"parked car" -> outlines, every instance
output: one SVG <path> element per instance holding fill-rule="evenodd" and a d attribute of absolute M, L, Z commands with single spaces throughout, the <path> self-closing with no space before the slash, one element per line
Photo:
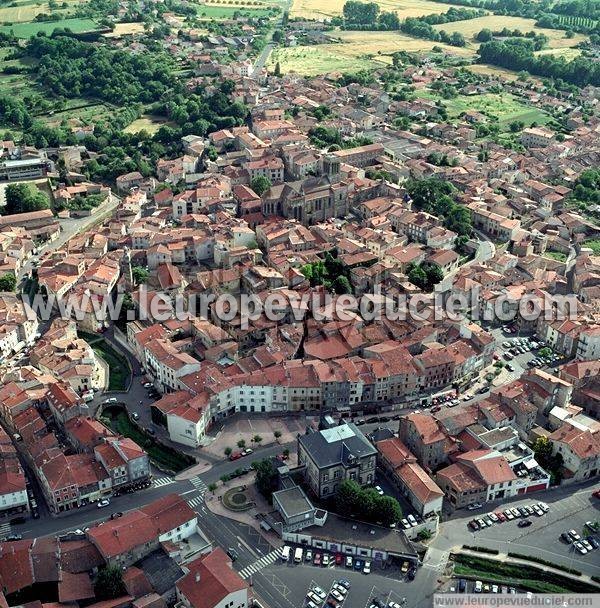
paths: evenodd
<path fill-rule="evenodd" d="M 588 553 L 588 549 L 580 542 L 575 542 L 574 545 L 575 549 L 581 554 L 584 555 Z"/>
<path fill-rule="evenodd" d="M 325 553 L 322 558 L 322 564 L 324 567 L 328 567 L 329 566 L 331 562 L 331 558 L 329 554 Z"/>
<path fill-rule="evenodd" d="M 401 570 L 402 574 L 406 574 L 408 571 L 410 566 L 410 562 L 406 560 L 402 562 Z"/>
<path fill-rule="evenodd" d="M 326 593 L 322 588 L 318 586 L 314 586 L 311 591 L 322 601 L 326 598 L 327 594 Z"/>
<path fill-rule="evenodd" d="M 105 400 L 104 401 L 105 404 L 115 403 L 117 402 L 117 398 L 113 397 L 109 398 L 108 398 Z"/>
<path fill-rule="evenodd" d="M 481 593 L 483 589 L 483 585 L 482 581 L 476 580 L 475 583 L 474 588 L 474 592 L 477 593 Z"/>
<path fill-rule="evenodd" d="M 243 450 L 242 449 L 241 456 L 245 456 L 249 455 L 253 453 L 253 449 L 249 448 L 247 448 Z"/>
<path fill-rule="evenodd" d="M 366 560 L 363 567 L 363 573 L 366 574 L 370 574 L 371 570 L 371 562 L 368 560 Z"/>
<path fill-rule="evenodd" d="M 319 553 L 315 553 L 313 561 L 313 564 L 316 566 L 320 566 L 321 564 L 321 554 Z"/>
<path fill-rule="evenodd" d="M 133 412 L 132 415 L 133 420 L 139 420 L 140 417 L 138 413 L 137 412 Z"/>
<path fill-rule="evenodd" d="M 467 506 L 467 510 L 476 510 L 482 508 L 483 505 L 480 503 L 473 503 Z"/>
<path fill-rule="evenodd" d="M 345 562 L 345 566 L 348 568 L 352 568 L 353 566 L 353 560 L 351 556 L 346 556 Z"/>
<path fill-rule="evenodd" d="M 478 522 L 474 519 L 468 523 L 468 526 L 474 531 L 478 531 L 480 528 Z"/>
<path fill-rule="evenodd" d="M 418 523 L 415 517 L 411 514 L 410 513 L 407 517 L 408 520 L 412 527 L 414 527 L 418 525 Z"/>
<path fill-rule="evenodd" d="M 525 519 L 523 519 L 518 522 L 518 527 L 528 527 L 532 525 L 532 524 L 531 520 Z"/>
<path fill-rule="evenodd" d="M 122 517 L 123 513 L 121 512 L 116 512 L 111 514 L 110 519 L 113 520 Z"/>
<path fill-rule="evenodd" d="M 308 549 L 305 554 L 305 561 L 308 562 L 312 562 L 313 557 L 313 553 L 312 550 Z"/>
<path fill-rule="evenodd" d="M 568 531 L 568 534 L 572 541 L 575 542 L 580 541 L 581 538 L 579 534 L 573 529 Z"/>
<path fill-rule="evenodd" d="M 102 499 L 97 503 L 97 507 L 100 508 L 102 508 L 108 506 L 110 503 L 111 502 L 107 499 Z"/>
<path fill-rule="evenodd" d="M 514 514 L 513 514 L 511 509 L 507 509 L 503 512 L 506 518 L 506 519 L 510 521 L 514 519 Z"/>
<path fill-rule="evenodd" d="M 381 486 L 377 485 L 373 487 L 379 495 L 379 496 L 383 496 L 384 494 L 384 492 Z"/>
<path fill-rule="evenodd" d="M 358 559 L 357 558 L 354 562 L 354 570 L 359 571 L 361 571 L 362 570 L 364 565 L 362 560 Z"/>
<path fill-rule="evenodd" d="M 226 552 L 227 554 L 234 563 L 239 557 L 239 555 L 235 549 L 231 547 L 229 547 Z"/>

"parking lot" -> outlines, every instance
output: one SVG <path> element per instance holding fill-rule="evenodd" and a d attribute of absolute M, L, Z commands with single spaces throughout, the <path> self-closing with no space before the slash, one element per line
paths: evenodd
<path fill-rule="evenodd" d="M 498 550 L 503 553 L 516 553 L 535 557 L 576 569 L 590 575 L 600 576 L 600 549 L 593 548 L 585 554 L 580 553 L 573 544 L 561 539 L 562 532 L 574 530 L 583 538 L 592 536 L 600 541 L 600 532 L 593 533 L 585 527 L 585 521 L 600 522 L 600 500 L 592 496 L 592 492 L 598 488 L 588 487 L 575 490 L 567 488 L 493 506 L 488 505 L 477 511 L 461 511 L 459 516 L 443 524 L 442 536 L 446 545 L 455 546 L 464 544 L 482 546 Z M 468 527 L 469 520 L 482 518 L 488 514 L 533 504 L 540 501 L 547 503 L 549 510 L 547 514 L 540 516 L 519 517 L 509 521 L 495 523 L 476 531 Z M 531 526 L 519 527 L 518 522 L 525 519 L 531 521 Z"/>
<path fill-rule="evenodd" d="M 332 599 L 336 606 L 352 608 L 369 608 L 376 598 L 382 607 L 392 602 L 401 605 L 415 606 L 432 590 L 426 588 L 428 583 L 425 579 L 419 580 L 419 574 L 414 581 L 410 581 L 396 568 L 383 569 L 373 566 L 370 574 L 348 568 L 344 565 L 328 567 L 318 566 L 304 561 L 298 565 L 292 561 L 284 563 L 279 560 L 260 572 L 261 576 L 284 597 L 288 608 L 330 608 L 333 604 L 326 605 L 326 601 Z M 340 581 L 344 581 L 347 593 L 342 595 L 342 602 L 330 592 L 339 590 Z M 314 592 L 316 586 L 321 592 L 317 596 Z"/>

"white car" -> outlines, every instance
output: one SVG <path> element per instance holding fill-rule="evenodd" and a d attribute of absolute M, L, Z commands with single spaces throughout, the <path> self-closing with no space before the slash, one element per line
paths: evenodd
<path fill-rule="evenodd" d="M 326 597 L 326 593 L 323 589 L 318 586 L 312 587 L 312 591 L 319 599 L 324 600 Z"/>
<path fill-rule="evenodd" d="M 105 400 L 104 401 L 105 404 L 112 403 L 116 403 L 118 398 L 112 397 Z"/>
<path fill-rule="evenodd" d="M 514 514 L 513 514 L 511 509 L 507 509 L 503 512 L 505 516 L 509 521 L 514 519 Z"/>
<path fill-rule="evenodd" d="M 98 508 L 102 508 L 108 506 L 110 503 L 111 502 L 107 499 L 102 499 L 97 503 Z"/>
<path fill-rule="evenodd" d="M 139 414 L 137 412 L 133 412 L 131 416 L 132 416 L 133 420 L 139 420 Z"/>
<path fill-rule="evenodd" d="M 491 590 L 493 591 L 491 592 L 495 594 L 499 593 L 499 590 L 498 585 L 494 584 L 493 583 Z"/>
<path fill-rule="evenodd" d="M 363 569 L 363 573 L 366 574 L 370 574 L 371 570 L 371 562 L 366 560 Z"/>
<path fill-rule="evenodd" d="M 588 549 L 584 546 L 582 542 L 576 542 L 575 541 L 574 546 L 579 553 L 583 555 L 587 554 L 588 553 Z"/>
<path fill-rule="evenodd" d="M 546 503 L 542 502 L 537 503 L 539 507 L 544 513 L 548 513 L 549 509 L 549 507 Z"/>
<path fill-rule="evenodd" d="M 328 554 L 324 554 L 322 558 L 322 564 L 324 567 L 328 567 L 330 565 L 330 561 L 331 561 L 330 557 Z"/>
<path fill-rule="evenodd" d="M 313 558 L 313 555 L 312 550 L 307 550 L 305 556 L 305 561 L 308 562 L 312 562 Z"/>
<path fill-rule="evenodd" d="M 408 520 L 412 527 L 418 526 L 416 518 L 411 514 L 410 513 L 407 517 Z"/>
<path fill-rule="evenodd" d="M 344 596 L 348 593 L 348 589 L 339 583 L 334 583 L 333 588 L 337 591 L 342 595 Z"/>
<path fill-rule="evenodd" d="M 581 543 L 585 548 L 589 552 L 593 550 L 593 549 L 592 545 L 585 539 L 581 541 Z"/>
<path fill-rule="evenodd" d="M 339 602 L 343 602 L 344 601 L 344 597 L 340 592 L 335 589 L 330 590 L 330 594 L 335 600 Z"/>
<path fill-rule="evenodd" d="M 245 448 L 241 453 L 242 456 L 246 456 L 252 454 L 253 452 L 254 451 L 250 448 Z"/>
<path fill-rule="evenodd" d="M 497 516 L 496 514 L 492 512 L 487 515 L 488 518 L 492 520 L 492 522 L 496 523 L 499 521 Z"/>
<path fill-rule="evenodd" d="M 411 526 L 408 520 L 406 519 L 402 519 L 400 523 L 404 529 L 409 529 Z"/>
<path fill-rule="evenodd" d="M 384 492 L 382 488 L 378 485 L 377 484 L 374 488 L 379 495 L 382 496 L 384 495 Z"/>
<path fill-rule="evenodd" d="M 476 580 L 475 583 L 474 589 L 475 593 L 481 593 L 483 588 L 483 584 L 482 581 Z"/>

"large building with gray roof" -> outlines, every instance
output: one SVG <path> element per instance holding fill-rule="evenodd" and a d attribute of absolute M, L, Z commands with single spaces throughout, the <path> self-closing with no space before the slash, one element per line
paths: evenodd
<path fill-rule="evenodd" d="M 298 463 L 303 469 L 305 481 L 314 495 L 320 498 L 328 498 L 335 493 L 340 482 L 344 480 L 353 480 L 363 487 L 373 484 L 375 480 L 376 459 L 377 451 L 364 435 L 354 424 L 347 423 L 335 427 L 309 433 L 298 438 Z"/>

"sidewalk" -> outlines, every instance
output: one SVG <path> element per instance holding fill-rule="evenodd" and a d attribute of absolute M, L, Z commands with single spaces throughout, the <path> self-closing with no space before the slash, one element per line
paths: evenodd
<path fill-rule="evenodd" d="M 256 516 L 260 513 L 266 513 L 273 510 L 266 500 L 257 490 L 255 484 L 255 473 L 252 473 L 239 479 L 233 480 L 224 485 L 220 481 L 218 487 L 214 494 L 210 492 L 205 493 L 205 504 L 210 511 L 217 515 L 228 518 L 247 525 L 251 527 L 264 537 L 269 543 L 275 547 L 279 547 L 283 544 L 280 537 L 272 531 L 265 531 L 260 525 L 260 521 Z M 245 491 L 251 501 L 254 502 L 254 506 L 247 511 L 237 512 L 227 509 L 223 504 L 221 500 L 222 496 L 229 490 L 241 486 L 246 486 Z"/>

